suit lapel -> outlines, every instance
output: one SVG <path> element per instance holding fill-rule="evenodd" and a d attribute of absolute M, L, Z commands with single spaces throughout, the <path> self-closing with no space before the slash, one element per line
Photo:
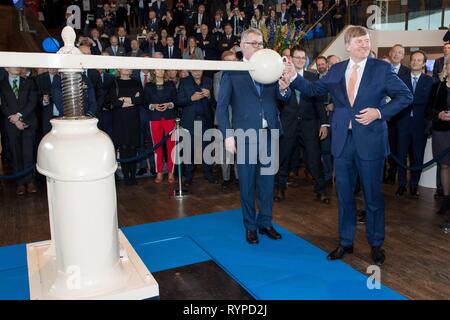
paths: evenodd
<path fill-rule="evenodd" d="M 373 59 L 369 58 L 368 58 L 366 62 L 366 63 L 359 87 L 357 92 L 356 95 L 353 106 L 357 106 L 358 98 L 363 95 L 363 91 L 367 88 L 371 78 L 371 75 L 373 75 L 372 70 L 372 66 Z"/>
<path fill-rule="evenodd" d="M 348 96 L 346 85 L 346 81 L 345 74 L 349 61 L 348 59 L 345 63 L 343 63 L 340 65 L 333 66 L 333 68 L 341 68 L 341 70 L 336 70 L 336 73 L 342 76 L 342 77 L 339 82 L 341 87 L 341 92 L 343 92 L 344 98 L 348 106 L 351 106 L 349 101 Z"/>
<path fill-rule="evenodd" d="M 255 95 L 259 97 L 259 95 L 256 88 L 255 84 L 249 73 L 249 72 L 246 71 L 245 73 L 247 80 L 247 84 L 248 82 L 249 86 L 254 93 Z M 261 94 L 262 96 L 262 92 L 261 90 Z"/>

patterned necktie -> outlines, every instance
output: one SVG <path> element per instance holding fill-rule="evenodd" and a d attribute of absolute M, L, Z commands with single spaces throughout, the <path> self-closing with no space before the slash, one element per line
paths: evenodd
<path fill-rule="evenodd" d="M 172 58 L 172 47 L 169 47 L 169 58 Z"/>
<path fill-rule="evenodd" d="M 296 98 L 297 100 L 297 104 L 300 104 L 300 95 L 301 95 L 300 91 L 295 89 Z"/>
<path fill-rule="evenodd" d="M 414 76 L 413 79 L 412 85 L 413 93 L 414 95 L 418 81 L 418 77 Z"/>
<path fill-rule="evenodd" d="M 18 87 L 17 82 L 18 84 L 18 79 L 14 79 L 13 82 L 12 89 L 15 95 L 16 99 L 18 99 L 19 88 Z"/>
<path fill-rule="evenodd" d="M 148 74 L 144 74 L 144 88 L 145 86 L 148 82 Z"/>
<path fill-rule="evenodd" d="M 358 70 L 360 66 L 358 64 L 354 64 L 352 67 L 352 71 L 349 79 L 348 86 L 348 91 L 347 89 L 348 94 L 348 98 L 351 106 L 353 107 L 354 102 L 356 93 L 355 90 L 358 77 Z"/>

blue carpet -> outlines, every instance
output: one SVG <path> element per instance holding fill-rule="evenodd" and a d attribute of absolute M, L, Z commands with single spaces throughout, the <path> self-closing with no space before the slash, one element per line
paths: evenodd
<path fill-rule="evenodd" d="M 151 272 L 155 272 L 205 261 L 212 259 L 246 290 L 257 299 L 366 299 L 370 300 L 381 299 L 405 299 L 403 296 L 383 285 L 379 290 L 369 290 L 366 285 L 367 276 L 355 270 L 341 261 L 330 262 L 326 260 L 326 253 L 320 249 L 285 229 L 277 226 L 277 230 L 282 234 L 283 239 L 278 241 L 271 240 L 264 236 L 260 237 L 260 245 L 250 246 L 245 241 L 241 210 L 227 211 L 147 224 L 124 228 L 123 231 Z M 25 245 L 0 248 L 0 299 L 29 299 Z"/>

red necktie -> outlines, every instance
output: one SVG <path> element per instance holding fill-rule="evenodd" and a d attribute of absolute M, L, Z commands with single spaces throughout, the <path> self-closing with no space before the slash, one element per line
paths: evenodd
<path fill-rule="evenodd" d="M 148 74 L 144 74 L 144 88 L 145 86 L 148 82 Z"/>

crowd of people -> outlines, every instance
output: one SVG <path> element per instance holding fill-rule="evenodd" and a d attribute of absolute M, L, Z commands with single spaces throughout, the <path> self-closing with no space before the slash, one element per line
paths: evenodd
<path fill-rule="evenodd" d="M 185 1 L 178 0 L 170 11 L 164 1 L 118 1 L 112 11 L 110 3 L 102 3 L 97 6 L 95 22 L 86 23 L 77 40 L 77 46 L 83 54 L 143 57 L 167 59 L 198 59 L 236 61 L 243 60 L 243 46 L 250 45 L 257 49 L 261 47 L 260 43 L 243 44 L 240 38 L 246 28 L 257 28 L 273 18 L 276 23 L 308 23 L 318 15 L 316 11 L 331 5 L 327 0 L 280 2 L 280 12 L 273 12 L 277 1 L 254 1 L 247 6 L 244 1 Z M 159 143 L 175 126 L 175 118 L 180 117 L 182 126 L 195 136 L 194 122 L 201 122 L 203 132 L 216 126 L 216 101 L 220 91 L 222 72 L 186 70 L 175 71 L 161 70 L 99 70 L 91 69 L 82 74 L 87 88 L 84 92 L 85 114 L 99 118 L 99 128 L 110 136 L 122 158 L 133 157 Z M 437 155 L 450 146 L 450 43 L 443 46 L 444 57 L 436 60 L 431 77 L 426 72 L 427 53 L 420 51 L 411 52 L 407 68 L 404 64 L 405 48 L 399 44 L 392 47 L 387 57 L 379 57 L 391 64 L 393 70 L 413 93 L 413 102 L 397 115 L 388 119 L 390 151 L 404 163 L 414 166 L 422 165 L 427 137 L 433 135 L 433 156 Z M 331 127 L 330 118 L 335 114 L 335 103 L 329 94 L 311 97 L 292 87 L 290 98 L 278 103 L 283 134 L 280 140 L 280 167 L 274 179 L 273 201 L 283 201 L 288 190 L 299 186 L 290 178 L 297 173 L 303 161 L 307 175 L 312 177 L 316 197 L 326 205 L 330 202 L 326 187 L 332 185 L 335 165 L 331 150 L 331 137 L 336 129 Z M 21 68 L 0 69 L 0 95 L 2 160 L 17 173 L 34 164 L 36 157 L 36 148 L 41 138 L 51 130 L 50 119 L 64 115 L 60 73 L 53 69 L 32 70 Z M 155 174 L 155 183 L 161 183 L 167 171 L 169 184 L 175 181 L 175 166 L 171 155 L 175 143 L 168 138 L 163 148 L 157 149 L 153 157 L 137 162 L 121 165 L 125 185 L 136 185 L 136 175 Z M 307 70 L 307 51 L 299 45 L 283 51 L 301 77 L 313 82 L 325 77 L 332 66 L 340 62 L 340 56 L 318 56 L 314 60 L 317 70 Z M 409 186 L 409 194 L 415 198 L 419 197 L 418 187 L 421 171 L 416 169 L 408 176 L 404 168 L 389 156 L 385 165 L 384 182 L 398 183 L 397 196 L 406 196 Z M 437 214 L 444 215 L 450 212 L 450 154 L 438 160 L 438 187 L 435 197 L 443 201 Z M 17 180 L 17 194 L 34 193 L 38 190 L 32 173 Z M 222 189 L 227 190 L 234 188 L 231 176 L 231 165 L 224 163 L 222 167 Z M 128 29 L 146 25 L 145 40 L 130 39 Z M 183 167 L 184 183 L 189 186 L 193 181 L 195 166 L 187 163 Z M 203 163 L 203 176 L 210 184 L 218 183 L 210 164 Z M 330 34 L 343 27 L 330 20 Z M 120 14 L 128 2 L 132 14 Z M 234 180 L 239 181 L 238 170 L 234 167 Z M 449 232 L 450 225 L 448 221 L 441 227 Z"/>

